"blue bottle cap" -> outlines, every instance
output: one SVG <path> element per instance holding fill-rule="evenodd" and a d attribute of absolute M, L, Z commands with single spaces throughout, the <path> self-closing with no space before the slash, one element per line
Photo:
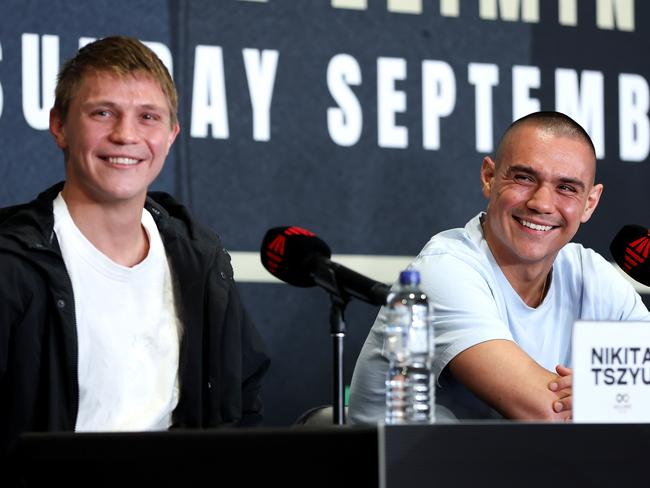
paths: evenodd
<path fill-rule="evenodd" d="M 406 269 L 408 270 L 401 271 L 399 276 L 400 284 L 405 285 L 418 285 L 420 282 L 420 275 L 419 271 L 411 269 Z"/>

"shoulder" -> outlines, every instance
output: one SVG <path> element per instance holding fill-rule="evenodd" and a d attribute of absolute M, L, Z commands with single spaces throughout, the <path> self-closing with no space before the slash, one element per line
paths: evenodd
<path fill-rule="evenodd" d="M 589 278 L 593 275 L 599 276 L 603 278 L 614 276 L 624 279 L 615 266 L 599 253 L 578 243 L 568 243 L 559 252 L 554 265 L 554 269 L 561 269 L 568 274 L 579 275 L 584 278 Z"/>
<path fill-rule="evenodd" d="M 494 273 L 490 260 L 490 253 L 480 228 L 478 216 L 473 219 L 463 228 L 456 228 L 447 230 L 434 235 L 427 243 L 414 261 L 414 267 L 422 268 L 421 272 L 436 274 L 432 278 L 437 280 L 458 279 L 466 275 L 473 280 L 478 274 L 486 280 L 492 280 Z"/>
<path fill-rule="evenodd" d="M 456 256 L 460 258 L 466 257 L 471 258 L 481 257 L 485 256 L 484 247 L 484 239 L 480 224 L 480 214 L 468 222 L 464 227 L 454 228 L 442 231 L 435 235 L 429 240 L 420 253 L 420 256 L 446 254 Z"/>
<path fill-rule="evenodd" d="M 177 238 L 186 239 L 193 241 L 197 244 L 201 244 L 212 246 L 221 244 L 221 240 L 218 234 L 194 219 L 188 208 L 166 192 L 150 192 L 145 203 L 145 209 L 150 212 L 162 235 L 173 235 Z"/>
<path fill-rule="evenodd" d="M 45 245 L 47 240 L 51 239 L 54 225 L 53 207 L 52 203 L 62 188 L 63 183 L 60 183 L 40 193 L 37 198 L 29 202 L 6 207 L 0 209 L 0 236 L 5 236 L 24 241 L 39 242 Z"/>
<path fill-rule="evenodd" d="M 622 270 L 595 251 L 584 247 L 579 244 L 571 243 L 566 246 L 558 256 L 553 272 L 555 277 L 557 271 L 563 285 L 572 287 L 582 303 L 582 316 L 591 319 L 628 320 L 637 317 L 647 320 L 648 313 L 632 279 L 627 277 Z"/>
<path fill-rule="evenodd" d="M 183 266 L 187 266 L 193 263 L 205 269 L 215 267 L 219 270 L 219 274 L 231 279 L 233 275 L 230 255 L 224 247 L 220 235 L 206 226 L 195 220 L 186 206 L 167 193 L 161 192 L 149 192 L 144 208 L 150 212 L 157 226 L 169 255 L 173 259 L 183 259 Z"/>
<path fill-rule="evenodd" d="M 577 243 L 569 243 L 559 252 L 553 266 L 553 279 L 564 284 L 568 289 L 572 289 L 577 294 L 584 295 L 585 291 L 598 294 L 616 293 L 617 288 L 621 291 L 632 286 L 617 267 L 603 256 L 594 250 Z"/>
<path fill-rule="evenodd" d="M 420 272 L 422 287 L 435 304 L 434 308 L 441 310 L 454 311 L 454 313 L 468 316 L 479 310 L 493 316 L 497 315 L 499 304 L 503 302 L 504 292 L 496 271 L 484 249 L 461 232 L 457 235 L 439 235 L 434 238 L 435 242 L 430 242 L 413 262 L 412 267 Z"/>

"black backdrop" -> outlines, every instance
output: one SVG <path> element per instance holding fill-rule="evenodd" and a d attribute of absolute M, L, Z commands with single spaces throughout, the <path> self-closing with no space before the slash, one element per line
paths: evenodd
<path fill-rule="evenodd" d="M 609 257 L 608 243 L 623 223 L 648 224 L 648 91 L 649 3 L 630 0 L 605 1 L 599 14 L 596 0 L 580 0 L 572 12 L 569 2 L 535 1 L 462 0 L 455 16 L 445 9 L 457 3 L 443 0 L 266 0 L 89 0 L 82 2 L 58 0 L 3 0 L 0 4 L 0 206 L 30 200 L 38 191 L 63 178 L 62 159 L 46 129 L 46 114 L 52 99 L 53 79 L 60 62 L 74 53 L 82 39 L 123 33 L 151 43 L 172 66 L 180 95 L 181 134 L 155 187 L 173 193 L 190 207 L 196 217 L 219 233 L 231 253 L 242 295 L 269 347 L 274 362 L 265 389 L 268 425 L 287 425 L 309 407 L 330 402 L 329 299 L 323 290 L 294 288 L 272 281 L 256 261 L 260 243 L 268 227 L 297 224 L 319 233 L 342 258 L 377 257 L 367 271 L 376 278 L 391 281 L 409 256 L 414 256 L 433 233 L 463 224 L 484 207 L 478 176 L 482 156 L 490 153 L 502 130 L 516 116 L 538 108 L 564 110 L 586 126 L 600 151 L 598 179 L 605 184 L 605 195 L 592 221 L 580 230 L 577 240 Z M 346 370 L 347 381 L 377 308 L 354 301 L 347 307 Z"/>

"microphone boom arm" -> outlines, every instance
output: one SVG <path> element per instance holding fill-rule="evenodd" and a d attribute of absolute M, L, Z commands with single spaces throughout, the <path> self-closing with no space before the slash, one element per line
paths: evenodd
<path fill-rule="evenodd" d="M 311 270 L 310 274 L 317 285 L 325 289 L 328 293 L 337 295 L 346 301 L 353 297 L 361 300 L 373 305 L 385 305 L 390 287 L 369 278 L 335 262 L 324 256 L 315 256 L 306 262 L 307 267 Z"/>

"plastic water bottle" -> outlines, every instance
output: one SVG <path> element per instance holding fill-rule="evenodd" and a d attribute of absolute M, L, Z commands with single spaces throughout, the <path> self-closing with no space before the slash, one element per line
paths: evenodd
<path fill-rule="evenodd" d="M 383 353 L 389 363 L 385 386 L 386 387 L 385 424 L 406 424 L 406 387 L 407 361 L 409 353 L 408 345 L 410 322 L 409 312 L 403 302 L 407 297 L 403 294 L 401 282 L 398 288 L 388 296 L 384 317 L 384 342 Z"/>
<path fill-rule="evenodd" d="M 412 277 L 412 288 L 411 321 L 409 333 L 409 358 L 407 364 L 406 390 L 407 394 L 407 409 L 406 414 L 408 423 L 430 423 L 434 421 L 434 397 L 435 391 L 433 387 L 431 370 L 433 354 L 433 327 L 431 319 L 428 297 L 419 287 L 420 281 L 420 274 L 416 271 Z"/>
<path fill-rule="evenodd" d="M 384 353 L 390 362 L 386 383 L 386 411 L 385 424 L 418 423 L 431 423 L 434 419 L 434 391 L 432 386 L 431 363 L 433 352 L 433 332 L 431 323 L 428 297 L 420 288 L 420 276 L 418 270 L 405 270 L 400 273 L 399 287 L 388 297 L 384 345 Z"/>

